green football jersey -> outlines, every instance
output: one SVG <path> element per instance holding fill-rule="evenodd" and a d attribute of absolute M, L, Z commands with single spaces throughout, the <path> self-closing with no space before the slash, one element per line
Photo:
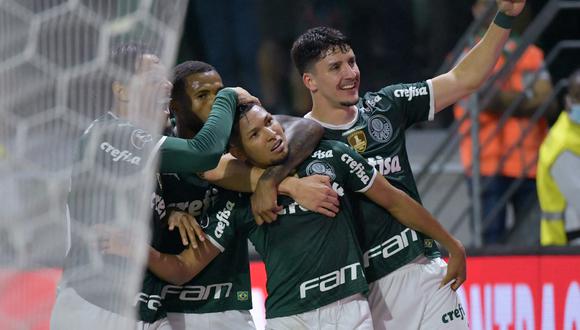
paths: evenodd
<path fill-rule="evenodd" d="M 161 296 L 165 299 L 163 303 L 168 312 L 183 313 L 209 313 L 233 310 L 248 310 L 252 308 L 251 301 L 251 289 L 247 240 L 245 237 L 239 237 L 228 251 L 217 256 L 206 268 L 190 281 L 182 286 L 168 285 L 164 286 Z M 202 215 L 211 203 L 217 191 L 206 182 L 195 175 L 188 174 L 164 173 L 160 176 L 164 200 L 168 209 L 177 209 L 191 214 L 199 221 L 202 228 L 207 227 L 208 223 L 200 220 L 204 219 Z M 184 248 L 177 230 L 173 232 L 165 231 L 159 247 L 160 251 L 165 253 L 178 254 L 182 252 Z"/>
<path fill-rule="evenodd" d="M 223 252 L 234 249 L 240 232 L 247 235 L 264 261 L 268 280 L 267 284 L 266 317 L 270 318 L 287 316 L 307 312 L 368 289 L 362 266 L 362 258 L 353 223 L 352 212 L 348 196 L 352 191 L 364 191 L 370 187 L 376 175 L 376 171 L 361 157 L 343 143 L 335 141 L 321 141 L 314 153 L 298 167 L 296 175 L 302 177 L 318 174 L 326 175 L 331 178 L 333 187 L 340 196 L 341 209 L 334 219 L 306 210 L 288 197 L 281 197 L 279 204 L 284 206 L 276 222 L 267 225 L 257 226 L 252 216 L 249 195 L 230 192 L 220 193 L 215 208 L 208 214 L 209 222 L 206 233 L 211 241 Z"/>
<path fill-rule="evenodd" d="M 158 320 L 166 317 L 166 311 L 163 300 L 161 296 L 163 289 L 167 283 L 160 279 L 146 268 L 144 275 L 140 292 L 137 295 L 134 302 L 137 308 L 138 316 L 138 320 L 148 323 L 153 323 Z M 156 188 L 151 201 L 152 215 L 150 224 L 151 240 L 151 246 L 159 250 L 162 242 L 167 234 L 167 217 L 168 213 L 166 209 L 166 205 L 161 192 L 161 184 L 160 175 L 156 173 Z"/>
<path fill-rule="evenodd" d="M 94 225 L 109 224 L 121 214 L 131 217 L 140 215 L 150 196 L 143 195 L 149 188 L 150 182 L 142 178 L 151 176 L 143 171 L 152 169 L 147 166 L 165 138 L 153 135 L 139 128 L 109 112 L 92 123 L 85 131 L 80 142 L 78 159 L 72 170 L 70 191 L 68 199 L 70 234 L 70 248 L 66 255 L 63 274 L 63 286 L 72 287 L 84 299 L 102 308 L 117 313 L 128 313 L 128 307 L 133 303 L 134 293 L 128 294 L 126 280 L 131 274 L 142 272 L 141 267 L 125 257 L 101 254 L 87 238 L 87 234 Z M 117 227 L 121 225 L 117 222 L 113 225 Z"/>
<path fill-rule="evenodd" d="M 324 138 L 346 142 L 361 155 L 394 186 L 402 190 L 418 202 L 421 202 L 408 158 L 405 140 L 405 130 L 414 124 L 434 117 L 434 102 L 430 81 L 416 83 L 392 85 L 373 93 L 366 93 L 357 103 L 357 117 L 350 123 L 338 126 L 321 123 L 326 129 Z M 440 254 L 436 244 L 432 239 L 401 224 L 388 212 L 364 196 L 357 196 L 356 213 L 361 215 L 364 221 L 358 221 L 361 245 L 363 250 L 365 271 L 368 281 L 372 282 L 390 273 L 423 254 L 430 258 L 438 257 Z M 305 117 L 315 120 L 308 113 Z"/>

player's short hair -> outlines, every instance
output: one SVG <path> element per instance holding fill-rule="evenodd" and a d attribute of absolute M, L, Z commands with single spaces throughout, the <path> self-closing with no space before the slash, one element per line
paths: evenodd
<path fill-rule="evenodd" d="M 291 57 L 296 67 L 301 75 L 305 72 L 308 71 L 313 64 L 327 55 L 328 50 L 337 48 L 343 52 L 347 52 L 351 47 L 350 41 L 341 31 L 328 27 L 316 27 L 308 30 L 296 39 L 291 50 Z"/>
<path fill-rule="evenodd" d="M 174 72 L 173 87 L 171 93 L 171 98 L 181 105 L 181 107 L 187 110 L 191 110 L 191 101 L 186 93 L 186 79 L 191 75 L 195 74 L 208 72 L 213 71 L 217 71 L 213 66 L 207 63 L 200 61 L 188 61 L 181 63 L 174 68 Z"/>
<path fill-rule="evenodd" d="M 116 80 L 126 83 L 130 78 L 133 75 L 138 71 L 143 55 L 148 54 L 154 54 L 144 44 L 137 42 L 127 42 L 119 45 L 113 48 L 109 56 L 109 63 L 113 64 L 117 69 L 121 69 L 121 72 L 114 70 L 119 73 L 115 75 Z"/>
<path fill-rule="evenodd" d="M 241 119 L 247 115 L 247 112 L 257 105 L 259 106 L 259 104 L 254 102 L 243 104 L 239 104 L 236 108 L 236 113 L 234 119 L 230 136 L 230 146 L 235 146 L 241 148 L 242 146 L 241 140 L 240 129 L 239 124 Z"/>

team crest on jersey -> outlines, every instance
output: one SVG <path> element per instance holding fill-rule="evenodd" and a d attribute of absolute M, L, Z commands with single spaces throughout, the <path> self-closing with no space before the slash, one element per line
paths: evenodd
<path fill-rule="evenodd" d="M 347 140 L 350 145 L 358 152 L 361 153 L 365 151 L 367 147 L 367 141 L 366 136 L 362 130 L 358 130 L 348 135 Z"/>
<path fill-rule="evenodd" d="M 316 175 L 316 174 L 329 176 L 333 181 L 336 177 L 335 171 L 333 167 L 329 164 L 323 161 L 317 161 L 319 160 L 311 162 L 306 169 L 306 173 L 308 176 L 312 175 Z"/>
<path fill-rule="evenodd" d="M 146 144 L 152 141 L 152 138 L 151 134 L 150 134 L 145 131 L 141 129 L 135 129 L 131 134 L 131 142 L 134 147 L 138 149 L 142 149 L 145 145 Z"/>
<path fill-rule="evenodd" d="M 368 123 L 368 130 L 372 138 L 376 141 L 380 143 L 385 143 L 389 142 L 392 136 L 393 130 L 392 126 L 389 120 L 383 115 L 374 115 L 369 118 Z"/>

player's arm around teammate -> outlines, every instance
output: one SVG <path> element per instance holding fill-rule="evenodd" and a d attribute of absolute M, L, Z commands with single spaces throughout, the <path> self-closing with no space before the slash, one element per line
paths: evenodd
<path fill-rule="evenodd" d="M 453 68 L 448 72 L 438 76 L 432 79 L 436 112 L 444 109 L 462 98 L 475 91 L 483 84 L 491 73 L 510 34 L 512 21 L 514 17 L 520 14 L 525 5 L 525 0 L 496 0 L 498 7 L 498 12 L 494 21 L 489 27 L 484 36 L 468 54 Z"/>
<path fill-rule="evenodd" d="M 318 175 L 301 179 L 287 177 L 295 167 L 311 155 L 324 133 L 324 129 L 317 123 L 309 119 L 280 115 L 275 115 L 275 119 L 282 124 L 289 141 L 289 151 L 287 159 L 281 164 L 264 169 L 250 166 L 246 163 L 228 154 L 223 156 L 215 169 L 206 172 L 201 175 L 204 179 L 219 186 L 233 191 L 254 192 L 252 199 L 252 210 L 257 224 L 269 223 L 275 221 L 281 208 L 276 204 L 277 194 L 288 195 L 300 203 L 303 207 L 330 217 L 334 217 L 338 211 L 338 196 L 331 187 L 328 177 Z"/>
<path fill-rule="evenodd" d="M 394 187 L 382 176 L 378 175 L 371 186 L 365 193 L 367 197 L 387 210 L 403 224 L 408 227 L 423 233 L 433 238 L 443 245 L 448 251 L 450 255 L 446 276 L 443 279 L 441 285 L 454 281 L 450 288 L 457 290 L 466 279 L 466 255 L 465 250 L 461 242 L 453 237 L 428 211 L 422 206 L 402 191 Z"/>
<path fill-rule="evenodd" d="M 323 131 L 319 125 L 310 120 L 289 118 L 283 118 L 286 122 L 290 136 L 289 152 L 286 160 L 280 165 L 274 166 L 269 169 L 250 169 L 247 165 L 241 164 L 239 160 L 224 156 L 215 170 L 204 173 L 203 178 L 211 182 L 212 181 L 241 190 L 249 190 L 243 185 L 235 182 L 250 170 L 253 174 L 249 181 L 251 188 L 259 187 L 258 179 L 262 177 L 264 173 L 274 173 L 266 180 L 275 180 L 279 177 L 285 178 L 297 163 L 301 162 L 310 155 L 320 139 Z M 175 213 L 170 216 L 170 226 L 178 226 L 184 246 L 189 239 L 190 246 L 178 255 L 161 253 L 152 247 L 149 248 L 149 269 L 160 278 L 172 284 L 180 285 L 187 282 L 207 266 L 220 252 L 214 245 L 205 240 L 205 236 L 199 231 L 199 227 L 192 216 L 182 213 Z M 307 201 L 315 211 L 332 216 L 338 211 L 338 196 L 330 187 L 330 183 L 327 177 L 321 176 L 314 176 L 300 179 L 292 178 L 284 179 L 281 190 L 299 200 Z M 277 194 L 277 189 L 273 192 Z"/>

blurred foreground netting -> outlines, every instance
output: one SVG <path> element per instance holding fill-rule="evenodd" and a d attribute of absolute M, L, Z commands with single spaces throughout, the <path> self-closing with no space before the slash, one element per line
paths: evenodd
<path fill-rule="evenodd" d="M 80 151 L 79 144 L 82 135 L 93 120 L 106 114 L 112 107 L 112 84 L 114 80 L 123 81 L 133 86 L 127 107 L 137 119 L 146 101 L 154 108 L 162 107 L 143 86 L 150 83 L 148 76 L 136 77 L 130 72 L 109 63 L 110 51 L 121 44 L 134 42 L 144 45 L 150 52 L 156 54 L 167 69 L 173 66 L 188 0 L 1 0 L 0 5 L 0 201 L 0 329 L 46 329 L 56 294 L 51 289 L 60 279 L 64 260 L 71 243 L 83 246 L 72 259 L 69 255 L 66 261 L 69 275 L 89 293 L 108 293 L 95 278 L 104 277 L 123 291 L 111 298 L 110 303 L 131 317 L 134 297 L 140 285 L 145 256 L 145 247 L 148 240 L 150 200 L 153 188 L 155 162 L 143 162 L 134 172 L 126 173 L 98 162 L 103 153 L 121 161 L 135 161 L 134 157 L 121 157 L 124 143 L 139 143 L 140 134 L 114 134 L 106 137 L 109 148 L 95 138 L 88 138 Z M 136 262 L 113 260 L 102 255 L 96 247 L 98 227 L 103 225 L 127 232 L 136 249 Z M 75 178 L 92 178 L 85 185 L 82 196 L 69 196 L 71 175 Z M 156 119 L 140 121 L 139 127 L 155 135 L 161 131 L 161 123 Z M 67 216 L 67 200 L 76 202 L 74 219 Z"/>

